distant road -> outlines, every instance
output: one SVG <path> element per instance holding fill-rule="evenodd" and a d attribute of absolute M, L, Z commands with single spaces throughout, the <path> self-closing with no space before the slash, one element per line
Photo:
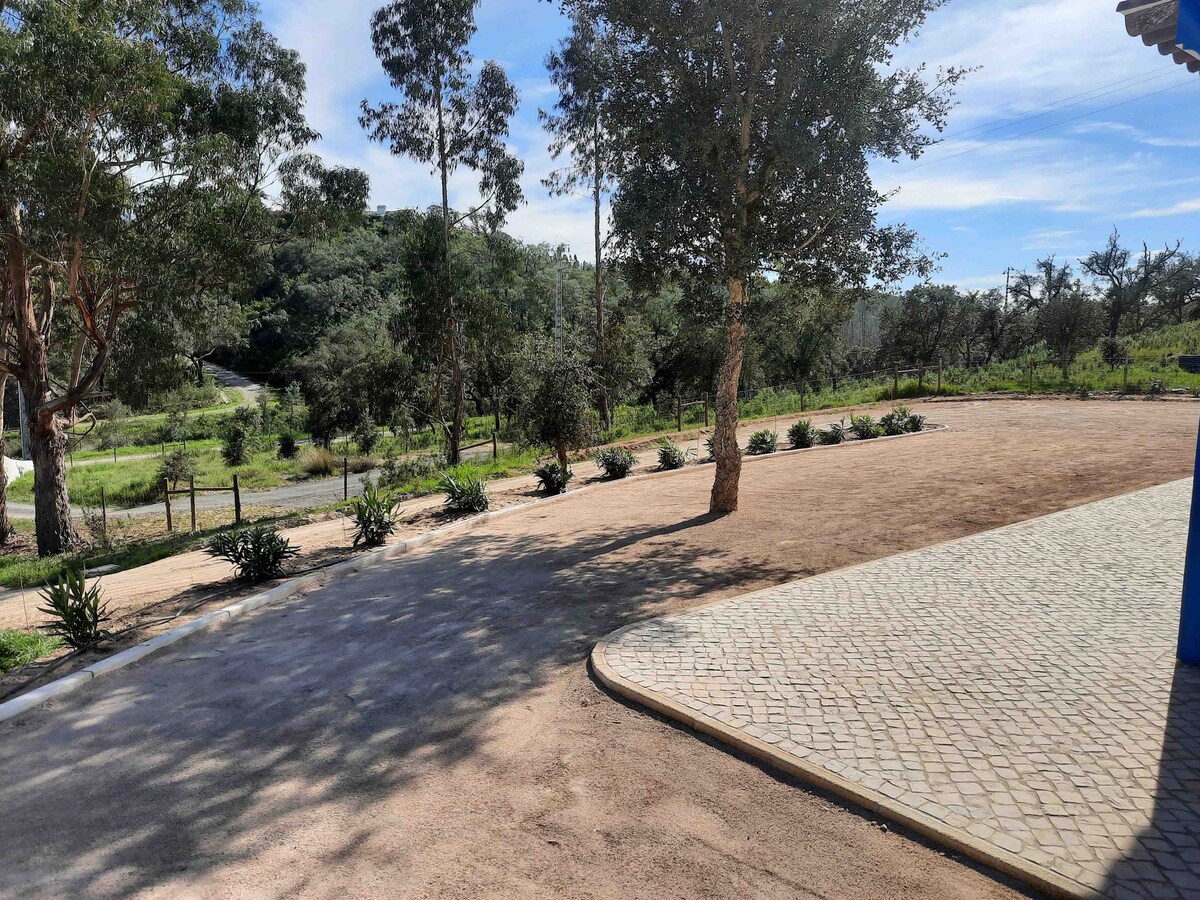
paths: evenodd
<path fill-rule="evenodd" d="M 246 402 L 253 404 L 257 401 L 257 397 L 264 389 L 262 385 L 240 374 L 216 365 L 205 362 L 204 367 L 205 371 L 216 379 L 222 386 L 235 389 L 242 394 Z"/>

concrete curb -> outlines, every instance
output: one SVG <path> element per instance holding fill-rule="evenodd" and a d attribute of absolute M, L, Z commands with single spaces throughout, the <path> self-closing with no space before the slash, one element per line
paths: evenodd
<path fill-rule="evenodd" d="M 590 655 L 590 668 L 601 684 L 624 697 L 713 738 L 773 767 L 906 827 L 937 843 L 1021 881 L 1050 896 L 1093 900 L 1104 895 L 1049 869 L 987 843 L 964 831 L 839 776 L 824 768 L 782 751 L 765 742 L 625 678 L 610 668 L 605 655 L 610 644 L 626 633 L 656 619 L 631 623 L 613 632 L 596 644 Z M 714 607 L 742 601 L 779 590 L 778 585 L 657 618 L 668 621 Z M 1032 521 L 1059 517 L 1090 504 L 1082 504 L 1039 517 L 994 528 L 971 536 L 1025 527 Z M 863 564 L 857 563 L 811 577 L 818 578 Z M 896 559 L 927 551 L 922 549 L 896 554 Z M 1170 484 L 1190 479 L 1185 478 L 1163 483 Z M 959 538 L 942 543 L 955 543 Z"/>
<path fill-rule="evenodd" d="M 329 584 L 338 578 L 396 558 L 437 538 L 460 531 L 467 531 L 501 518 L 539 506 L 570 499 L 597 489 L 630 482 L 680 475 L 695 470 L 699 466 L 686 466 L 681 469 L 651 472 L 620 479 L 592 484 L 561 494 L 529 501 L 471 517 L 359 556 L 310 575 L 298 578 L 246 598 L 165 632 L 145 642 L 92 664 L 82 669 L 0 704 L 0 723 L 10 720 L 27 711 L 82 688 L 96 679 L 110 674 L 148 657 L 192 635 L 276 601 Z M 781 451 L 768 455 L 743 457 L 744 464 L 797 454 L 851 447 L 860 442 L 852 441 L 845 444 Z M 948 429 L 946 425 L 928 425 L 922 432 L 876 438 L 866 444 L 936 433 Z"/>

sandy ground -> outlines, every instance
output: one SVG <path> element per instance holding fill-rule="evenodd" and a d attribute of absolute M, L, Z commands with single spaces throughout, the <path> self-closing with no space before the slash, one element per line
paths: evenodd
<path fill-rule="evenodd" d="M 705 514 L 711 468 L 646 482 L 621 484 L 515 515 L 194 638 L 0 729 L 0 894 L 7 896 L 122 896 L 669 897 L 1000 897 L 1013 888 L 825 796 L 796 785 L 601 692 L 585 670 L 591 645 L 619 625 L 1190 474 L 1197 411 L 1193 404 L 990 402 L 930 406 L 930 415 L 952 429 L 908 440 L 852 445 L 757 462 L 744 468 L 742 511 L 716 520 Z"/>

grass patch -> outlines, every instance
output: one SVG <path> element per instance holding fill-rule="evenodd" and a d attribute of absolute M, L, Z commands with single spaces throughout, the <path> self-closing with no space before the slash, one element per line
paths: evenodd
<path fill-rule="evenodd" d="M 131 459 L 72 467 L 67 474 L 68 490 L 72 503 L 80 506 L 99 507 L 101 486 L 105 491 L 107 503 L 112 510 L 161 501 L 161 486 L 157 478 L 160 461 L 158 457 Z M 222 486 L 232 484 L 232 476 L 236 471 L 242 491 L 258 491 L 280 486 L 296 476 L 298 470 L 294 460 L 279 460 L 273 450 L 255 452 L 244 465 L 232 468 L 224 466 L 218 448 L 210 448 L 197 452 L 197 485 Z M 8 490 L 9 500 L 16 502 L 31 502 L 33 498 L 33 474 L 29 473 L 11 484 Z"/>
<path fill-rule="evenodd" d="M 61 639 L 36 631 L 24 631 L 12 629 L 2 629 L 0 633 L 0 674 L 38 659 L 62 647 Z"/>

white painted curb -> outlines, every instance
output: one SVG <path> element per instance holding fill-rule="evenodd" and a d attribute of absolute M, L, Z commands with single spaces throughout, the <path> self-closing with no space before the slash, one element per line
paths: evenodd
<path fill-rule="evenodd" d="M 538 506 L 569 499 L 594 490 L 635 481 L 656 479 L 696 471 L 697 465 L 674 470 L 657 471 L 589 485 L 575 490 L 483 513 L 407 539 L 271 588 L 167 631 L 143 643 L 94 663 L 79 671 L 68 675 L 0 704 L 0 723 L 9 720 L 27 711 L 79 689 L 96 679 L 124 668 L 180 641 L 188 636 L 276 601 L 326 585 L 342 575 L 354 573 L 396 558 L 435 539 L 457 531 L 469 530 L 497 519 Z M 764 455 L 743 457 L 743 464 L 774 459 L 795 454 L 834 450 L 896 439 L 921 436 L 947 430 L 946 425 L 928 425 L 922 432 L 881 437 L 866 441 L 782 451 Z"/>

